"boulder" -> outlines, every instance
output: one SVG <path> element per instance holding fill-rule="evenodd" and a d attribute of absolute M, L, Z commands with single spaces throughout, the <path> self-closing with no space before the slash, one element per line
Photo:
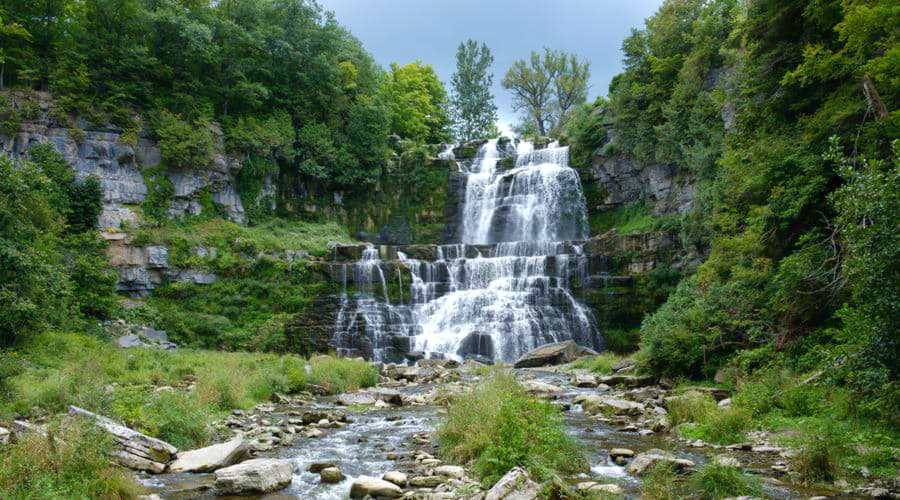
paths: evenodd
<path fill-rule="evenodd" d="M 582 491 L 590 493 L 596 493 L 616 495 L 622 495 L 622 488 L 615 484 L 603 484 L 591 481 L 578 483 L 577 488 L 578 491 Z"/>
<path fill-rule="evenodd" d="M 626 468 L 629 473 L 640 476 L 648 472 L 651 467 L 660 462 L 667 462 L 674 465 L 677 470 L 682 470 L 686 468 L 691 468 L 695 465 L 692 461 L 684 459 L 679 459 L 670 453 L 657 449 L 652 449 L 644 453 L 638 454 Z"/>
<path fill-rule="evenodd" d="M 597 353 L 588 348 L 579 345 L 572 341 L 566 341 L 557 343 L 547 344 L 537 348 L 523 355 L 515 362 L 514 367 L 519 368 L 537 367 L 562 364 L 571 362 L 580 357 L 586 355 L 595 355 Z"/>
<path fill-rule="evenodd" d="M 236 495 L 273 492 L 285 488 L 292 482 L 294 466 L 293 462 L 287 460 L 258 458 L 246 461 L 242 463 L 217 470 L 215 474 L 215 487 L 220 494 L 229 494 Z"/>
<path fill-rule="evenodd" d="M 370 392 L 376 400 L 385 402 L 397 406 L 402 406 L 403 404 L 402 394 L 398 391 L 386 388 L 373 388 Z"/>
<path fill-rule="evenodd" d="M 726 467 L 731 467 L 738 468 L 742 465 L 740 461 L 736 458 L 732 456 L 725 454 L 721 454 L 715 456 L 712 461 L 714 464 Z"/>
<path fill-rule="evenodd" d="M 643 411 L 644 407 L 642 404 L 612 397 L 590 395 L 581 399 L 581 404 L 584 412 L 590 415 L 604 414 L 621 415 L 638 415 Z"/>
<path fill-rule="evenodd" d="M 371 394 L 367 392 L 358 392 L 356 393 L 350 393 L 342 394 L 336 399 L 337 404 L 346 406 L 357 405 L 374 405 L 377 399 Z"/>
<path fill-rule="evenodd" d="M 387 481 L 401 487 L 405 487 L 407 483 L 407 477 L 404 473 L 397 471 L 389 471 L 384 474 L 382 478 L 385 481 Z"/>
<path fill-rule="evenodd" d="M 612 459 L 623 458 L 631 458 L 635 456 L 635 452 L 631 449 L 619 448 L 614 448 L 610 450 L 609 454 Z"/>
<path fill-rule="evenodd" d="M 402 491 L 400 487 L 391 482 L 373 477 L 362 475 L 357 478 L 352 484 L 350 492 L 350 498 L 363 498 L 367 496 L 393 498 L 397 498 L 402 495 Z"/>
<path fill-rule="evenodd" d="M 9 440 L 10 435 L 10 431 L 6 428 L 0 427 L 0 444 L 7 444 Z"/>
<path fill-rule="evenodd" d="M 573 373 L 570 379 L 570 382 L 573 386 L 581 388 L 592 388 L 597 387 L 599 383 L 596 376 L 590 374 L 578 373 Z"/>
<path fill-rule="evenodd" d="M 562 388 L 554 385 L 534 380 L 527 380 L 522 383 L 522 385 L 528 393 L 535 394 L 555 394 L 563 392 Z"/>
<path fill-rule="evenodd" d="M 309 466 L 307 470 L 312 473 L 319 473 L 323 470 L 327 468 L 337 467 L 334 463 L 323 462 L 321 463 L 314 463 Z"/>
<path fill-rule="evenodd" d="M 227 442 L 178 454 L 178 458 L 168 466 L 171 472 L 211 472 L 240 462 L 248 458 L 250 452 L 248 444 L 240 437 Z"/>
<path fill-rule="evenodd" d="M 114 454 L 121 465 L 137 470 L 142 470 L 153 473 L 160 473 L 164 471 L 167 464 L 177 456 L 177 449 L 170 444 L 158 439 L 150 437 L 128 428 L 108 418 L 71 405 L 68 412 L 72 415 L 89 418 L 99 427 L 111 435 L 121 448 Z"/>
<path fill-rule="evenodd" d="M 541 485 L 533 481 L 525 470 L 519 467 L 516 467 L 503 476 L 487 493 L 484 500 L 532 500 L 538 498 L 540 494 Z"/>
<path fill-rule="evenodd" d="M 600 382 L 611 386 L 622 385 L 633 387 L 645 387 L 653 384 L 654 378 L 650 376 L 623 375 L 618 374 L 601 377 Z"/>
<path fill-rule="evenodd" d="M 447 481 L 447 477 L 437 476 L 417 476 L 409 479 L 409 485 L 413 487 L 422 488 L 435 488 L 440 485 Z"/>
<path fill-rule="evenodd" d="M 439 476 L 442 476 L 455 479 L 462 479 L 465 475 L 465 471 L 462 467 L 458 466 L 450 465 L 443 465 L 435 468 L 434 473 Z"/>
<path fill-rule="evenodd" d="M 339 468 L 335 467 L 329 467 L 322 469 L 319 473 L 321 482 L 331 484 L 340 482 L 346 479 L 345 475 L 342 472 Z"/>
<path fill-rule="evenodd" d="M 123 348 L 127 348 L 140 347 L 144 346 L 144 344 L 137 335 L 130 334 L 132 335 L 126 335 L 118 338 L 116 342 L 118 347 Z"/>
<path fill-rule="evenodd" d="M 631 368 L 635 367 L 635 360 L 628 358 L 620 361 L 615 364 L 611 367 L 613 372 L 619 372 L 625 370 L 631 369 Z"/>

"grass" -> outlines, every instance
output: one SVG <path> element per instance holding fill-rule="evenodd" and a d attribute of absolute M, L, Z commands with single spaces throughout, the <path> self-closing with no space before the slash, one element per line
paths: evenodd
<path fill-rule="evenodd" d="M 110 342 L 78 334 L 48 332 L 28 340 L 11 359 L 4 383 L 6 396 L 0 404 L 0 422 L 11 419 L 12 414 L 39 416 L 65 411 L 68 405 L 74 405 L 122 420 L 134 428 L 167 441 L 180 448 L 188 448 L 204 445 L 214 438 L 209 423 L 235 408 L 247 408 L 270 399 L 274 393 L 293 393 L 304 390 L 313 384 L 332 394 L 374 385 L 377 381 L 377 370 L 366 362 L 322 356 L 307 361 L 299 356 L 190 350 L 162 351 L 151 349 L 116 349 Z M 154 386 L 174 386 L 175 390 L 154 392 Z"/>
<path fill-rule="evenodd" d="M 0 497 L 8 500 L 48 498 L 84 498 L 127 499 L 136 498 L 143 491 L 129 472 L 111 464 L 108 454 L 113 446 L 111 438 L 93 425 L 75 420 L 54 420 L 48 427 L 48 437 L 43 436 L 38 433 L 28 433 L 21 436 L 12 444 L 0 447 Z"/>
<path fill-rule="evenodd" d="M 651 213 L 649 208 L 641 204 L 618 207 L 590 215 L 589 222 L 591 234 L 595 235 L 604 233 L 612 229 L 616 230 L 618 234 L 634 234 L 652 231 L 656 230 L 662 218 Z"/>
<path fill-rule="evenodd" d="M 695 496 L 704 500 L 715 500 L 725 498 L 743 496 L 762 497 L 762 489 L 758 479 L 744 474 L 739 468 L 712 463 L 707 463 L 689 477 L 688 487 L 695 492 Z"/>
<path fill-rule="evenodd" d="M 762 497 L 762 489 L 758 480 L 745 474 L 738 468 L 711 463 L 706 464 L 686 477 L 677 470 L 674 465 L 666 462 L 661 462 L 654 465 L 644 478 L 641 490 L 641 498 L 651 500 L 673 500 L 689 498 L 704 500 L 715 500 L 741 496 Z"/>
<path fill-rule="evenodd" d="M 168 221 L 160 227 L 143 227 L 135 235 L 135 240 L 141 244 L 164 244 L 177 250 L 184 250 L 184 255 L 179 257 L 189 258 L 193 249 L 199 246 L 214 246 L 221 252 L 244 253 L 253 257 L 260 252 L 277 252 L 287 250 L 303 250 L 314 256 L 325 257 L 329 255 L 328 243 L 335 241 L 345 243 L 358 243 L 350 235 L 347 228 L 335 222 L 313 222 L 296 219 L 274 218 L 254 226 L 243 226 L 221 218 L 186 218 L 188 219 Z"/>
<path fill-rule="evenodd" d="M 598 355 L 589 357 L 582 357 L 572 363 L 572 367 L 578 369 L 585 369 L 595 373 L 607 375 L 613 373 L 613 366 L 622 361 L 624 358 L 611 352 L 604 352 Z"/>
<path fill-rule="evenodd" d="M 496 369 L 470 392 L 452 399 L 447 410 L 447 417 L 437 431 L 443 458 L 456 463 L 474 463 L 474 471 L 486 486 L 491 486 L 513 467 L 523 466 L 541 481 L 559 473 L 569 474 L 586 471 L 587 463 L 582 450 L 576 440 L 566 433 L 561 414 L 552 404 L 528 396 L 509 370 Z"/>
<path fill-rule="evenodd" d="M 708 442 L 720 444 L 732 444 L 740 441 L 744 438 L 745 434 L 753 425 L 752 417 L 745 409 L 738 407 L 719 408 L 713 398 L 707 394 L 693 393 L 688 392 L 682 397 L 674 398 L 668 402 L 668 418 L 671 426 L 678 428 L 682 436 L 691 439 L 700 439 Z"/>

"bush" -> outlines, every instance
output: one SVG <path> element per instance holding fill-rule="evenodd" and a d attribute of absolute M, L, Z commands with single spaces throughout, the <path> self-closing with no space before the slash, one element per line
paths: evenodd
<path fill-rule="evenodd" d="M 112 440 L 108 434 L 87 423 L 73 420 L 53 421 L 48 427 L 48 437 L 33 432 L 20 436 L 15 443 L 0 448 L 0 497 L 9 500 L 47 498 L 90 498 L 121 499 L 137 497 L 142 491 L 129 472 L 110 463 L 109 453 L 113 446 Z"/>
<path fill-rule="evenodd" d="M 758 480 L 743 473 L 735 467 L 711 463 L 707 463 L 692 475 L 689 480 L 689 484 L 699 498 L 713 500 L 730 497 L 746 496 L 757 497 L 762 496 L 762 489 Z"/>
<path fill-rule="evenodd" d="M 810 483 L 836 480 L 840 471 L 840 461 L 846 451 L 846 446 L 836 433 L 824 428 L 806 433 L 799 443 L 798 453 L 790 458 L 790 469 L 797 474 L 802 481 Z"/>
<path fill-rule="evenodd" d="M 513 467 L 523 466 L 538 478 L 548 479 L 555 473 L 572 473 L 586 471 L 587 463 L 576 441 L 565 432 L 564 424 L 558 410 L 552 404 L 529 397 L 509 371 L 496 370 L 471 392 L 451 400 L 446 419 L 438 430 L 442 453 L 447 459 L 457 462 L 475 461 L 474 469 L 485 485 L 491 486 Z"/>
<path fill-rule="evenodd" d="M 323 356 L 319 356 L 310 360 L 311 369 L 308 377 L 309 383 L 322 387 L 328 394 L 336 394 L 355 390 L 376 385 L 378 380 L 378 370 L 366 361 Z"/>
<path fill-rule="evenodd" d="M 641 498 L 653 500 L 678 500 L 684 498 L 681 488 L 677 470 L 673 464 L 669 462 L 659 462 L 651 467 L 644 479 L 641 491 Z"/>
<path fill-rule="evenodd" d="M 586 369 L 592 372 L 602 374 L 610 374 L 613 372 L 612 367 L 624 359 L 622 357 L 610 352 L 604 352 L 596 356 L 579 358 L 572 365 L 573 368 Z"/>
<path fill-rule="evenodd" d="M 721 444 L 732 444 L 743 439 L 745 432 L 754 425 L 751 416 L 745 409 L 734 406 L 720 409 L 709 395 L 688 393 L 685 397 L 670 400 L 668 406 L 669 411 L 668 416 L 671 426 L 681 426 L 679 430 L 681 434 L 691 438 Z"/>
<path fill-rule="evenodd" d="M 182 119 L 179 115 L 163 110 L 158 113 L 154 122 L 154 130 L 162 157 L 168 166 L 176 168 L 202 168 L 208 165 L 214 155 L 214 137 L 209 124 L 201 120 L 190 122 Z"/>

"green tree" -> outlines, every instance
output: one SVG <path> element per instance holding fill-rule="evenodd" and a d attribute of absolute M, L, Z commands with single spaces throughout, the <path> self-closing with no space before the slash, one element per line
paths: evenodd
<path fill-rule="evenodd" d="M 515 61 L 509 69 L 501 83 L 504 88 L 513 92 L 513 106 L 516 111 L 524 113 L 527 121 L 535 127 L 539 135 L 545 136 L 552 126 L 553 114 L 553 87 L 556 65 L 550 49 L 545 48 L 543 56 L 537 52 L 532 52 L 529 61 L 521 60 Z"/>
<path fill-rule="evenodd" d="M 7 16 L 2 8 L 0 8 L 0 43 L 0 74 L 0 89 L 4 88 L 5 76 L 5 72 L 7 61 L 15 62 L 21 52 L 21 48 L 24 42 L 28 42 L 31 38 L 30 33 L 23 26 L 16 22 L 7 20 Z"/>
<path fill-rule="evenodd" d="M 564 128 L 574 108 L 584 103 L 587 99 L 588 83 L 590 76 L 590 65 L 589 61 L 579 59 L 576 54 L 570 54 L 563 51 L 551 51 L 549 59 L 554 68 L 549 72 L 553 75 L 553 90 L 556 107 L 554 128 L 559 131 Z"/>
<path fill-rule="evenodd" d="M 488 71 L 494 59 L 487 45 L 483 43 L 479 46 L 475 40 L 471 39 L 459 45 L 456 56 L 456 71 L 451 78 L 452 90 L 450 102 L 457 141 L 466 142 L 476 139 L 484 139 L 488 137 L 497 121 L 497 109 L 490 90 L 494 75 Z"/>
<path fill-rule="evenodd" d="M 443 85 L 430 65 L 425 65 L 418 61 L 402 66 L 392 63 L 384 84 L 383 92 L 388 106 L 392 132 L 402 137 L 420 142 L 433 143 L 446 142 L 449 138 L 449 129 L 450 121 L 447 110 L 447 95 Z"/>

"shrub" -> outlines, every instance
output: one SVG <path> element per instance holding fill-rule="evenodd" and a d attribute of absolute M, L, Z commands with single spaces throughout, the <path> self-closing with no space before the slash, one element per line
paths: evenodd
<path fill-rule="evenodd" d="M 549 479 L 555 472 L 572 473 L 585 471 L 587 464 L 582 451 L 575 440 L 565 432 L 564 424 L 558 410 L 552 404 L 529 397 L 510 372 L 497 370 L 492 373 L 470 393 L 452 399 L 448 409 L 447 418 L 438 431 L 442 452 L 448 459 L 459 462 L 475 461 L 475 471 L 486 485 L 492 485 L 513 467 L 524 466 L 538 478 Z"/>
<path fill-rule="evenodd" d="M 809 483 L 825 481 L 832 481 L 838 476 L 840 465 L 840 460 L 846 451 L 846 446 L 840 438 L 834 433 L 824 428 L 812 430 L 806 433 L 799 444 L 798 453 L 791 457 L 790 462 L 791 470 L 797 474 L 802 481 Z"/>
<path fill-rule="evenodd" d="M 75 420 L 53 421 L 48 427 L 48 437 L 33 432 L 23 435 L 13 444 L 0 448 L 0 497 L 8 500 L 46 498 L 90 498 L 121 499 L 137 497 L 142 491 L 129 472 L 110 463 L 108 453 L 113 445 L 111 438 L 104 432 L 89 424 Z"/>
<path fill-rule="evenodd" d="M 641 491 L 641 498 L 653 500 L 677 500 L 684 498 L 681 491 L 680 482 L 675 465 L 669 462 L 659 462 L 651 467 L 644 479 Z"/>
<path fill-rule="evenodd" d="M 682 426 L 679 431 L 687 437 L 723 444 L 731 444 L 742 439 L 746 430 L 752 426 L 753 422 L 749 413 L 742 408 L 732 406 L 727 408 L 719 409 L 713 399 L 709 395 L 694 393 L 688 393 L 684 397 L 671 400 L 668 405 L 669 412 L 668 416 L 671 426 Z"/>
<path fill-rule="evenodd" d="M 611 368 L 623 359 L 622 357 L 610 352 L 604 352 L 596 356 L 579 358 L 571 365 L 575 368 L 584 369 L 601 374 L 611 374 L 613 370 Z"/>
<path fill-rule="evenodd" d="M 320 356 L 310 360 L 309 383 L 322 387 L 330 394 L 352 391 L 364 387 L 371 387 L 377 384 L 378 378 L 377 369 L 365 361 L 324 356 Z"/>
<path fill-rule="evenodd" d="M 164 392 L 154 395 L 145 411 L 147 416 L 141 424 L 141 430 L 170 443 L 180 449 L 192 449 L 208 444 L 213 434 L 207 423 L 211 420 L 211 410 L 190 393 L 177 391 L 173 392 Z"/>
<path fill-rule="evenodd" d="M 711 463 L 707 463 L 690 477 L 689 484 L 699 498 L 713 500 L 729 497 L 748 496 L 757 497 L 762 495 L 762 490 L 758 480 L 743 473 L 735 467 Z"/>
<path fill-rule="evenodd" d="M 688 392 L 678 397 L 671 399 L 667 402 L 668 410 L 668 417 L 669 421 L 672 426 L 677 426 L 683 423 L 692 422 L 702 422 L 709 418 L 709 415 L 716 411 L 717 407 L 715 402 L 711 396 L 705 394 L 694 392 Z"/>
<path fill-rule="evenodd" d="M 176 168 L 201 168 L 206 166 L 212 159 L 214 152 L 214 136 L 208 123 L 200 120 L 190 122 L 182 119 L 179 115 L 164 110 L 159 112 L 154 123 L 154 131 L 158 139 L 158 144 L 162 157 L 168 166 Z"/>

